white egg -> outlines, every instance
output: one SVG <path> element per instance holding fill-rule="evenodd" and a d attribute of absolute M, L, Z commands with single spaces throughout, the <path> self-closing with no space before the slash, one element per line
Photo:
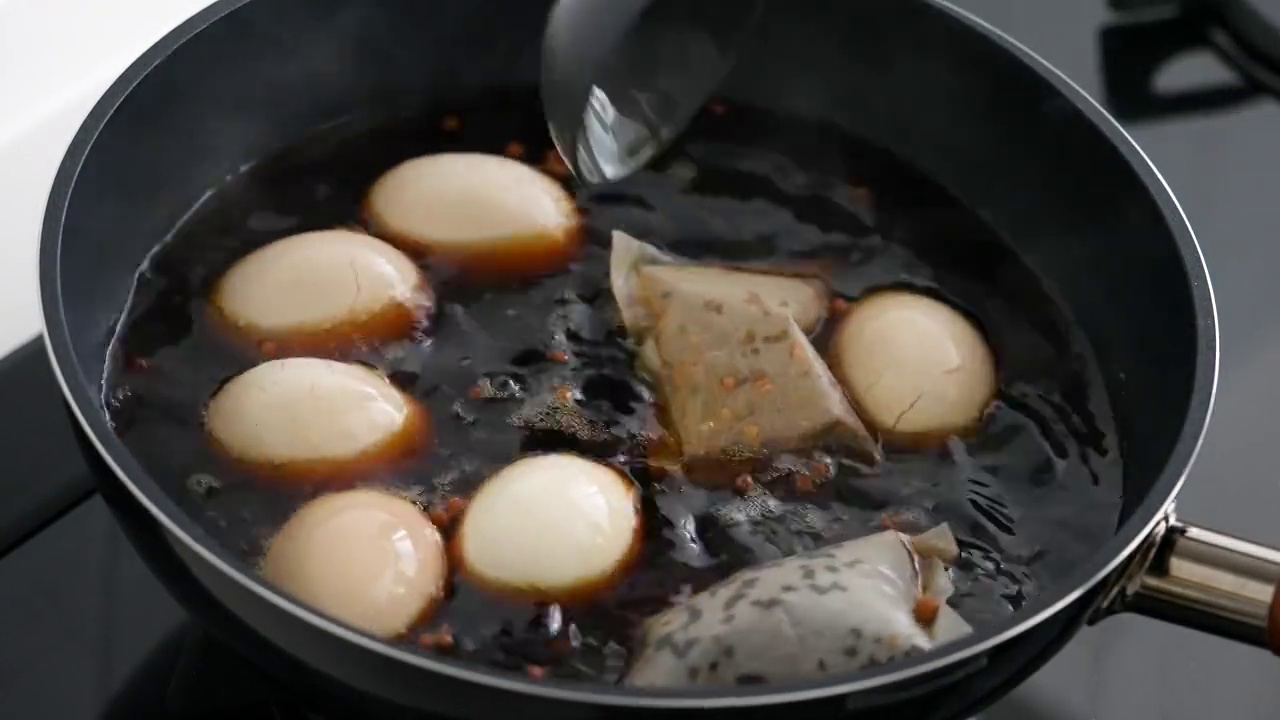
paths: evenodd
<path fill-rule="evenodd" d="M 382 175 L 371 188 L 365 200 L 365 213 L 374 232 L 412 252 L 422 253 L 471 277 L 495 277 L 504 278 L 539 275 L 564 268 L 576 254 L 580 233 L 580 218 L 572 197 L 552 178 L 519 161 L 502 156 L 477 153 L 441 153 L 407 160 Z"/>
<path fill-rule="evenodd" d="M 426 412 L 379 373 L 364 366 L 314 358 L 286 358 L 262 363 L 227 382 L 208 403 L 205 420 L 206 430 L 219 448 L 239 460 L 286 474 L 311 478 L 357 470 L 410 452 L 427 439 Z"/>
<path fill-rule="evenodd" d="M 862 419 L 890 443 L 927 444 L 972 429 L 979 423 L 996 392 L 997 382 L 994 358 L 980 331 L 961 313 L 937 299 L 905 291 L 894 290 L 875 293 L 853 304 L 832 337 L 832 368 Z"/>
<path fill-rule="evenodd" d="M 260 565 L 261 574 L 284 592 L 341 621 L 379 637 L 390 638 L 400 635 L 429 613 L 443 594 L 447 575 L 447 559 L 441 536 L 428 517 L 409 501 L 377 490 L 355 489 L 326 495 L 307 503 L 292 515 L 270 542 Z"/>
<path fill-rule="evenodd" d="M 483 586 L 549 602 L 581 600 L 613 583 L 627 566 L 639 542 L 640 521 L 636 489 L 626 477 L 608 467 L 570 454 L 549 454 L 524 458 L 504 468 L 486 481 L 471 500 L 455 538 L 462 571 Z"/>
<path fill-rule="evenodd" d="M 255 340 L 277 343 L 277 352 L 300 353 L 344 348 L 362 340 L 384 341 L 405 337 L 424 322 L 433 305 L 433 293 L 421 271 L 405 253 L 370 235 L 339 229 L 303 233 L 272 242 L 237 261 L 218 282 L 211 299 L 216 309 L 236 330 Z"/>

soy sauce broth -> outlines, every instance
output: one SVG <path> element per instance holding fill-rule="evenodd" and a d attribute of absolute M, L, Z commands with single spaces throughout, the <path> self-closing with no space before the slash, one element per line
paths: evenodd
<path fill-rule="evenodd" d="M 566 272 L 520 284 L 476 289 L 434 275 L 439 306 L 430 327 L 416 337 L 380 347 L 361 346 L 350 358 L 379 368 L 430 411 L 437 439 L 407 465 L 382 469 L 361 482 L 401 493 L 429 508 L 472 493 L 489 474 L 525 453 L 566 448 L 624 468 L 643 493 L 644 538 L 639 560 L 615 590 L 587 608 L 533 606 L 497 599 L 456 577 L 443 607 L 398 643 L 427 653 L 418 636 L 448 625 L 457 654 L 487 664 L 562 677 L 616 681 L 625 666 L 638 621 L 746 565 L 893 527 L 914 532 L 947 520 L 963 545 L 952 603 L 978 630 L 1057 586 L 1114 532 L 1120 510 L 1122 469 L 1107 401 L 1090 350 L 1031 270 L 975 215 L 893 155 L 833 130 L 755 109 L 712 103 L 678 146 L 652 168 L 620 183 L 576 193 L 587 227 L 583 257 Z M 643 445 L 654 429 L 653 393 L 636 375 L 608 283 L 609 233 L 616 228 L 688 257 L 734 262 L 815 263 L 830 270 L 835 293 L 851 300 L 877 287 L 906 286 L 945 298 L 980 324 L 998 358 L 1000 397 L 976 437 L 924 452 L 891 452 L 874 475 L 844 457 L 818 457 L 835 474 L 823 483 L 781 471 L 760 496 L 742 498 L 731 489 L 707 490 L 648 470 Z M 360 223 L 359 201 L 378 175 L 403 159 L 432 152 L 465 150 L 512 154 L 537 165 L 552 151 L 536 94 L 512 91 L 485 103 L 336 124 L 263 160 L 209 191 L 141 267 L 106 368 L 103 402 L 115 430 L 140 461 L 211 534 L 251 565 L 290 512 L 323 489 L 254 479 L 211 452 L 202 432 L 203 405 L 222 383 L 263 360 L 232 344 L 208 322 L 206 296 L 219 275 L 250 250 L 291 233 Z M 566 432 L 538 428 L 537 402 L 567 391 L 578 399 L 586 420 Z"/>

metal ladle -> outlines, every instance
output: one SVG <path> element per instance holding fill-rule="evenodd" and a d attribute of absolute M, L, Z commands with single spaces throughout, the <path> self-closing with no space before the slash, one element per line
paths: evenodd
<path fill-rule="evenodd" d="M 544 110 L 554 143 L 568 167 L 581 182 L 594 184 L 618 180 L 640 169 L 678 137 L 716 90 L 734 63 L 736 51 L 760 18 L 764 0 L 559 0 L 550 13 L 543 40 L 541 79 Z"/>

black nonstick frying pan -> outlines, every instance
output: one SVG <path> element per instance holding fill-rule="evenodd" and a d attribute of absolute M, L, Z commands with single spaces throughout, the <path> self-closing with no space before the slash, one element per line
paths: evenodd
<path fill-rule="evenodd" d="M 588 718 L 679 711 L 705 714 L 966 718 L 1040 666 L 1083 624 L 1128 609 L 1280 651 L 1280 603 L 1274 597 L 1280 553 L 1182 523 L 1173 514 L 1173 502 L 1196 453 L 1212 407 L 1217 369 L 1217 337 L 1212 292 L 1195 237 L 1160 174 L 1118 126 L 1071 82 L 1009 38 L 943 2 L 916 0 L 791 0 L 767 3 L 759 34 L 743 50 L 721 93 L 731 100 L 831 123 L 897 153 L 941 183 L 994 227 L 1061 298 L 1099 358 L 1125 464 L 1123 511 L 1114 536 L 1058 590 L 1036 598 L 1007 620 L 933 653 L 822 684 L 656 693 L 527 679 L 394 649 L 303 608 L 262 583 L 244 561 L 214 542 L 122 445 L 105 419 L 100 392 L 108 342 L 140 262 L 204 193 L 238 169 L 316 128 L 364 109 L 416 98 L 462 99 L 495 87 L 536 87 L 547 0 L 222 0 L 173 31 L 126 71 L 93 109 L 69 148 L 48 203 L 40 253 L 40 282 L 48 351 L 107 497 L 133 541 L 173 592 L 223 638 L 305 692 L 358 714 Z"/>

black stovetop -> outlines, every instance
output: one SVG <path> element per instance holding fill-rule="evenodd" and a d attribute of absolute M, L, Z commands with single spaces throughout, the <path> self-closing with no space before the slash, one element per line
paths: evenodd
<path fill-rule="evenodd" d="M 1178 508 L 1183 517 L 1280 546 L 1280 480 L 1273 465 L 1280 434 L 1272 418 L 1280 404 L 1280 283 L 1274 282 L 1280 249 L 1280 99 L 1254 91 L 1214 53 L 1187 47 L 1201 35 L 1147 7 L 1140 20 L 1121 21 L 1101 0 L 960 0 L 956 2 L 1028 45 L 1117 112 L 1180 198 L 1204 248 L 1215 285 L 1221 323 L 1222 375 L 1212 427 Z M 0 392 L 10 427 L 0 438 L 7 473 L 0 480 L 0 548 L 32 535 L 0 563 L 0 715 L 27 720 L 168 717 L 292 717 L 288 702 L 268 703 L 272 690 L 193 627 L 143 566 L 92 492 L 41 348 L 31 344 L 0 362 Z M 1086 630 L 1043 670 L 982 716 L 986 720 L 1199 720 L 1203 718 L 1271 720 L 1280 706 L 1275 661 L 1258 651 L 1135 617 L 1116 617 Z M 47 509 L 88 498 L 47 528 L 31 527 Z M 1159 0 L 1111 0 L 1117 6 L 1155 6 Z"/>

